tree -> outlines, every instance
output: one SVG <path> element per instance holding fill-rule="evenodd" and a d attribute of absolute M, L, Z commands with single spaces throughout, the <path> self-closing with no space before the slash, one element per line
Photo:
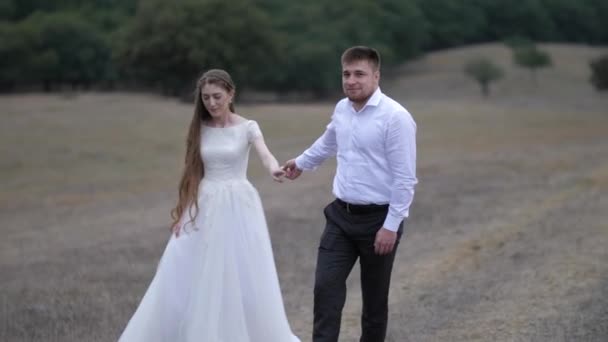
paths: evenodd
<path fill-rule="evenodd" d="M 513 59 L 516 64 L 522 67 L 526 68 L 530 70 L 533 82 L 536 86 L 537 83 L 536 70 L 541 68 L 550 66 L 552 63 L 550 55 L 546 52 L 538 49 L 535 45 L 524 45 L 517 47 L 513 48 Z"/>
<path fill-rule="evenodd" d="M 5 24 L 0 27 L 0 33 L 3 43 L 0 49 L 0 74 L 5 88 L 9 89 L 18 84 L 24 84 L 41 83 L 45 91 L 51 91 L 53 84 L 68 83 L 75 87 L 79 85 L 87 86 L 104 78 L 104 73 L 110 61 L 110 52 L 109 48 L 97 30 L 79 17 L 77 13 L 67 12 L 44 13 L 39 12 L 16 24 Z"/>
<path fill-rule="evenodd" d="M 510 36 L 517 36 L 526 37 L 536 40 L 551 40 L 555 35 L 555 28 L 553 23 L 546 10 L 540 2 L 540 0 L 519 0 L 516 4 L 511 0 L 470 0 L 466 3 L 472 2 L 471 6 L 475 6 L 482 10 L 486 19 L 487 24 L 483 29 L 483 36 L 484 40 L 500 40 Z"/>
<path fill-rule="evenodd" d="M 600 43 L 602 28 L 601 11 L 593 7 L 604 1 L 600 0 L 579 0 L 575 1 L 569 0 L 540 0 L 555 27 L 555 39 L 562 41 L 592 43 Z"/>
<path fill-rule="evenodd" d="M 489 84 L 503 77 L 503 72 L 501 68 L 486 57 L 478 57 L 471 60 L 465 64 L 464 71 L 466 75 L 472 78 L 479 83 L 483 97 L 488 97 L 490 93 Z"/>
<path fill-rule="evenodd" d="M 595 59 L 590 62 L 590 66 L 592 73 L 591 78 L 591 82 L 597 90 L 604 91 L 608 89 L 608 55 L 604 55 Z"/>
<path fill-rule="evenodd" d="M 347 48 L 354 45 L 368 45 L 374 47 L 381 53 L 383 66 L 389 67 L 419 54 L 427 39 L 427 22 L 414 2 L 398 0 L 352 0 L 346 5 L 342 2 L 319 0 L 313 0 L 305 2 L 280 2 L 269 0 L 263 0 L 263 6 L 278 11 L 273 17 L 273 28 L 280 33 L 280 44 L 283 58 L 280 67 L 281 73 L 278 85 L 278 91 L 299 91 L 310 92 L 317 97 L 325 97 L 340 88 L 340 55 Z"/>
<path fill-rule="evenodd" d="M 68 83 L 75 87 L 82 84 L 86 87 L 105 78 L 104 74 L 110 61 L 110 48 L 96 28 L 81 18 L 79 14 L 74 12 L 55 12 L 53 13 L 36 13 L 20 23 L 30 51 L 30 59 L 26 61 L 31 67 L 28 73 L 28 79 L 44 81 L 45 89 L 50 90 L 50 83 Z"/>
<path fill-rule="evenodd" d="M 482 34 L 487 24 L 484 13 L 480 7 L 469 1 L 437 0 L 417 0 L 416 2 L 423 13 L 429 24 L 428 29 L 430 36 L 428 43 L 428 47 L 432 49 L 451 47 L 463 44 L 482 40 Z"/>
<path fill-rule="evenodd" d="M 14 2 L 14 0 L 0 0 L 0 21 L 7 21 L 12 19 L 15 15 L 16 10 L 16 6 Z"/>
<path fill-rule="evenodd" d="M 256 9 L 249 0 L 236 0 L 229 2 L 221 0 L 198 1 L 191 0 L 168 1 L 153 1 L 141 2 L 133 20 L 120 34 L 120 38 L 116 44 L 116 58 L 123 70 L 127 70 L 132 77 L 149 85 L 160 87 L 166 95 L 181 95 L 193 89 L 193 82 L 203 70 L 211 68 L 222 68 L 228 70 L 238 84 L 245 84 L 262 88 L 267 86 L 259 76 L 259 70 L 271 70 L 275 67 L 277 51 L 274 41 L 274 34 L 270 28 L 268 19 L 264 12 Z"/>
<path fill-rule="evenodd" d="M 24 39 L 21 29 L 17 25 L 6 23 L 0 23 L 0 40 L 3 44 L 0 44 L 0 90 L 4 91 L 13 89 L 23 77 L 27 67 L 23 63 L 29 53 L 27 43 Z"/>

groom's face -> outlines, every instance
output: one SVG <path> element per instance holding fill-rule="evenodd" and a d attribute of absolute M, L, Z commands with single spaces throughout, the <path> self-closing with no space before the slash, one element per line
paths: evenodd
<path fill-rule="evenodd" d="M 356 103 L 365 102 L 374 92 L 377 88 L 379 83 L 379 70 L 373 67 L 369 61 L 365 60 L 358 60 L 351 62 L 342 64 L 342 78 L 343 90 L 346 96 L 352 101 Z"/>

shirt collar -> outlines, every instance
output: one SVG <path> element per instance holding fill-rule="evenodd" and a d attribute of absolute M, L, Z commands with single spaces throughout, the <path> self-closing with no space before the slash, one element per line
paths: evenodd
<path fill-rule="evenodd" d="M 366 103 L 361 109 L 359 112 L 363 111 L 365 108 L 369 106 L 376 107 L 378 106 L 381 100 L 383 94 L 380 88 L 381 87 L 378 87 L 371 96 Z M 349 100 L 350 106 L 354 111 L 353 102 Z"/>

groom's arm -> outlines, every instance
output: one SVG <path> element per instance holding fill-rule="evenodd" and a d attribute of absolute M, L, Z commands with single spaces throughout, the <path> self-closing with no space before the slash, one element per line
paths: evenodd
<path fill-rule="evenodd" d="M 416 125 L 411 115 L 407 112 L 400 112 L 394 114 L 389 122 L 387 135 L 386 146 L 387 157 L 390 169 L 393 175 L 393 183 L 388 214 L 383 225 L 386 229 L 393 231 L 397 231 L 400 223 L 409 216 L 409 208 L 413 200 L 414 194 L 414 188 L 417 183 L 416 172 Z"/>
<path fill-rule="evenodd" d="M 332 120 L 327 126 L 325 131 L 322 136 L 317 139 L 308 149 L 295 159 L 296 167 L 301 170 L 314 170 L 328 158 L 336 155 L 337 147 L 335 128 L 335 126 Z"/>
<path fill-rule="evenodd" d="M 378 230 L 374 243 L 375 252 L 380 255 L 385 255 L 392 252 L 396 241 L 398 228 L 400 224 L 409 214 L 409 208 L 413 200 L 414 192 L 414 188 L 417 182 L 416 173 L 416 125 L 410 114 L 406 111 L 405 113 L 395 113 L 388 124 L 387 137 L 385 142 L 387 159 L 393 176 L 393 184 L 389 204 L 389 209 L 382 229 Z"/>

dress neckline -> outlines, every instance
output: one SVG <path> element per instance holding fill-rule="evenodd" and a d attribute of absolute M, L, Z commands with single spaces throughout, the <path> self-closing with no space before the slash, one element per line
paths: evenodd
<path fill-rule="evenodd" d="M 209 126 L 204 124 L 201 125 L 206 128 L 219 129 L 227 129 L 231 128 L 238 127 L 248 122 L 250 120 L 243 120 L 243 121 L 236 124 L 230 126 L 220 127 Z"/>

